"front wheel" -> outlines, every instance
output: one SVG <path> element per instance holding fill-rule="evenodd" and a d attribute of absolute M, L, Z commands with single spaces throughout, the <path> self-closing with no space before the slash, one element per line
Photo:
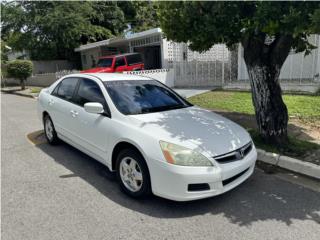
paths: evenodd
<path fill-rule="evenodd" d="M 150 194 L 151 190 L 150 178 L 148 169 L 144 159 L 138 152 L 132 149 L 126 149 L 121 151 L 117 158 L 117 177 L 121 187 L 124 192 L 133 197 L 138 198 L 146 196 Z"/>
<path fill-rule="evenodd" d="M 46 115 L 43 120 L 44 124 L 44 128 L 45 136 L 48 142 L 48 143 L 53 145 L 58 143 L 59 140 L 56 132 L 52 121 L 49 115 Z"/>

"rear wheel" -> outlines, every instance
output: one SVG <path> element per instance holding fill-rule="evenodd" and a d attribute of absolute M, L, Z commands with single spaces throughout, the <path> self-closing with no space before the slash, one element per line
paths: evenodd
<path fill-rule="evenodd" d="M 150 194 L 151 190 L 150 178 L 148 169 L 144 159 L 143 158 L 140 153 L 135 150 L 131 149 L 125 149 L 120 152 L 117 158 L 117 177 L 121 187 L 124 192 L 133 197 L 137 198 L 146 196 Z"/>
<path fill-rule="evenodd" d="M 45 135 L 46 138 L 50 145 L 51 144 L 57 144 L 59 140 L 56 132 L 52 121 L 49 115 L 46 115 L 43 120 L 44 125 L 44 129 Z"/>

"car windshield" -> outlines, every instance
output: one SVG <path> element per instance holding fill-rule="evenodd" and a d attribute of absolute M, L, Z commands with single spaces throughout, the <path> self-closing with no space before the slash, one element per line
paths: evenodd
<path fill-rule="evenodd" d="M 105 58 L 103 59 L 99 59 L 97 66 L 98 67 L 110 67 L 112 66 L 113 58 Z"/>
<path fill-rule="evenodd" d="M 192 105 L 185 100 L 174 92 L 169 88 L 159 82 L 155 80 L 134 80 L 128 81 L 123 80 L 119 81 L 109 81 L 103 82 L 111 98 L 118 110 L 122 113 L 126 115 L 140 114 L 164 111 L 188 107 Z"/>

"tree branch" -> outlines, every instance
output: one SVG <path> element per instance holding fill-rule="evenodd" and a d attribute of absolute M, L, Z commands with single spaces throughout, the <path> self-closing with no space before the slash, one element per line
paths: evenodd
<path fill-rule="evenodd" d="M 264 49 L 265 45 L 264 42 L 266 35 L 265 33 L 260 32 L 258 33 L 253 33 L 243 38 L 241 42 L 243 47 L 244 47 L 244 57 L 246 64 L 253 65 L 259 64 L 263 58 L 264 54 L 265 56 Z"/>
<path fill-rule="evenodd" d="M 280 66 L 282 66 L 288 55 L 291 49 L 293 43 L 293 39 L 292 35 L 279 35 L 271 45 L 270 54 L 270 59 L 272 63 L 272 64 L 276 64 Z"/>

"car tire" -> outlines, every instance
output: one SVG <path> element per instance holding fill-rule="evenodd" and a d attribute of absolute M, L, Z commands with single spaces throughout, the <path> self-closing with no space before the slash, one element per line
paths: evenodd
<path fill-rule="evenodd" d="M 49 115 L 45 115 L 43 121 L 44 126 L 44 130 L 45 136 L 49 144 L 55 145 L 56 144 L 59 142 L 59 138 L 58 137 L 53 123 Z"/>
<path fill-rule="evenodd" d="M 132 197 L 137 198 L 141 198 L 147 196 L 151 193 L 151 186 L 150 177 L 147 165 L 144 159 L 139 152 L 133 149 L 124 149 L 118 154 L 117 159 L 116 170 L 117 176 L 121 189 L 127 194 Z"/>

